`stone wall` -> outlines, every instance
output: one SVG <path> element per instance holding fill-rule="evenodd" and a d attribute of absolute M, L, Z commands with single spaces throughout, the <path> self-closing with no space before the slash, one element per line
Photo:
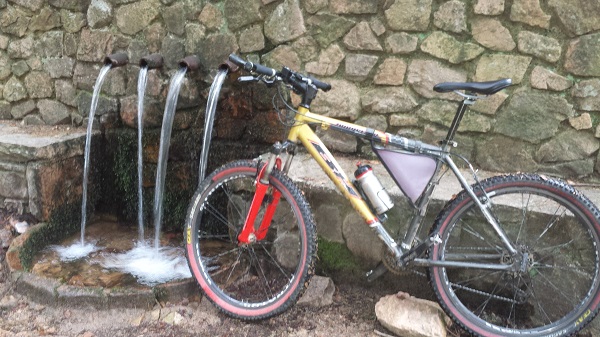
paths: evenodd
<path fill-rule="evenodd" d="M 133 65 L 111 71 L 106 81 L 96 117 L 104 128 L 135 127 L 138 59 L 156 51 L 165 57 L 166 67 L 149 73 L 146 127 L 159 129 L 169 80 L 181 58 L 194 53 L 201 59 L 202 70 L 188 76 L 180 97 L 175 129 L 202 128 L 206 90 L 217 65 L 232 51 L 273 67 L 288 66 L 333 83 L 333 90 L 316 98 L 314 111 L 384 130 L 434 142 L 442 138 L 455 110 L 458 95 L 433 93 L 432 86 L 441 81 L 485 81 L 510 76 L 515 86 L 476 104 L 464 120 L 458 136 L 459 152 L 484 169 L 499 171 L 539 171 L 570 177 L 594 179 L 600 170 L 598 162 L 600 99 L 600 3 L 586 0 L 255 0 L 141 0 L 0 0 L 0 119 L 32 124 L 84 124 L 89 108 L 92 88 L 105 55 L 118 51 L 127 52 Z M 224 140 L 269 141 L 282 135 L 273 113 L 255 113 L 269 108 L 270 99 L 255 87 L 247 90 L 231 90 L 222 103 L 216 125 L 216 136 Z M 322 136 L 335 151 L 367 153 L 364 142 L 328 132 Z M 155 144 L 147 147 L 150 154 L 158 148 Z"/>

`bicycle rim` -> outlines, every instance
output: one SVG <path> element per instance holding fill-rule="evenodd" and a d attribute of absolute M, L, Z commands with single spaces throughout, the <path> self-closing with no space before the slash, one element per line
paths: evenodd
<path fill-rule="evenodd" d="M 553 186 L 535 181 L 518 181 L 520 178 L 492 179 L 484 184 L 490 198 L 492 212 L 518 250 L 526 257 L 521 263 L 525 266 L 523 271 L 517 272 L 475 269 L 445 268 L 430 268 L 431 281 L 441 302 L 449 314 L 471 332 L 484 336 L 546 336 L 550 335 L 565 336 L 576 332 L 595 315 L 598 299 L 599 250 L 596 211 L 584 202 L 583 198 L 562 185 Z M 463 195 L 456 198 L 438 221 L 438 229 L 443 242 L 432 249 L 429 255 L 436 260 L 462 260 L 481 263 L 510 264 L 514 261 L 491 227 L 469 197 Z"/>
<path fill-rule="evenodd" d="M 240 244 L 237 238 L 240 233 L 254 195 L 257 170 L 256 165 L 252 166 L 244 162 L 239 163 L 219 171 L 208 179 L 209 183 L 195 198 L 197 207 L 190 207 L 196 210 L 191 212 L 192 224 L 188 233 L 188 259 L 193 258 L 191 265 L 192 271 L 205 293 L 220 309 L 233 316 L 246 319 L 266 318 L 278 314 L 293 304 L 301 292 L 312 268 L 312 253 L 316 248 L 311 242 L 313 237 L 312 233 L 308 233 L 303 217 L 307 211 L 305 202 L 298 203 L 296 199 L 299 192 L 289 185 L 289 180 L 282 182 L 277 172 L 272 175 L 269 191 L 265 197 L 255 224 L 256 230 L 260 225 L 262 217 L 275 189 L 282 194 L 266 237 L 254 243 Z"/>

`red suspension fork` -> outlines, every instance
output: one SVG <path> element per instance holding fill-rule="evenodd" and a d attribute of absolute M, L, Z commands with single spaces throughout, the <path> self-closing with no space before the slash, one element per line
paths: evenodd
<path fill-rule="evenodd" d="M 258 174 L 255 182 L 256 190 L 247 216 L 242 230 L 238 237 L 239 244 L 246 243 L 250 243 L 264 239 L 267 233 L 278 203 L 280 199 L 281 193 L 277 190 L 273 188 L 271 199 L 268 204 L 264 215 L 260 225 L 257 231 L 255 229 L 254 224 L 269 188 L 268 176 L 275 165 L 279 170 L 281 167 L 281 159 L 276 157 L 274 165 L 269 165 L 269 163 L 265 164 Z"/>

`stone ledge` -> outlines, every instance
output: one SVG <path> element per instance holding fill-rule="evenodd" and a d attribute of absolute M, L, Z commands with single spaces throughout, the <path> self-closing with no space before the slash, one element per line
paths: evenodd
<path fill-rule="evenodd" d="M 176 302 L 188 297 L 192 294 L 199 294 L 200 291 L 195 280 L 190 278 L 185 280 L 158 285 L 154 287 L 132 288 L 120 288 L 106 289 L 98 287 L 84 287 L 65 285 L 56 280 L 43 277 L 28 272 L 12 271 L 11 276 L 17 292 L 26 296 L 35 302 L 47 305 L 51 305 L 75 307 L 91 307 L 99 309 L 108 308 L 153 308 L 158 301 L 167 301 Z"/>
<path fill-rule="evenodd" d="M 64 126 L 28 126 L 24 127 L 14 123 L 6 123 L 0 123 L 0 161 L 5 162 L 23 162 L 61 158 L 65 158 L 80 155 L 84 153 L 86 129 L 81 128 L 75 128 Z M 95 135 L 99 134 L 99 131 L 94 131 Z"/>

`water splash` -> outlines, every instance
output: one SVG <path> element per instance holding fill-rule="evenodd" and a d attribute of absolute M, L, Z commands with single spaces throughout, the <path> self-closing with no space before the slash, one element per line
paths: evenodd
<path fill-rule="evenodd" d="M 159 150 L 158 164 L 157 171 L 155 188 L 154 209 L 153 215 L 155 232 L 155 240 L 154 244 L 155 250 L 159 248 L 160 227 L 162 222 L 164 185 L 166 174 L 166 167 L 170 142 L 172 126 L 177 103 L 177 100 L 182 83 L 188 67 L 181 67 L 178 71 L 172 78 L 168 93 L 164 112 Z"/>
<path fill-rule="evenodd" d="M 100 263 L 104 268 L 111 269 L 116 269 L 122 272 L 131 274 L 137 279 L 138 283 L 150 286 L 175 280 L 188 278 L 192 277 L 184 255 L 184 251 L 182 247 L 166 247 L 154 248 L 143 242 L 139 242 L 133 249 L 122 254 L 112 254 L 103 256 Z"/>
<path fill-rule="evenodd" d="M 91 141 L 94 117 L 97 106 L 100 91 L 105 78 L 112 66 L 110 63 L 106 63 L 101 69 L 95 84 L 91 104 L 88 120 L 84 158 L 83 186 L 82 195 L 81 225 L 81 246 L 85 246 L 85 230 L 87 219 L 87 198 L 89 174 L 90 151 L 91 147 Z"/>
<path fill-rule="evenodd" d="M 198 185 L 202 182 L 205 176 L 208 157 L 208 153 L 212 136 L 212 133 L 215 113 L 219 95 L 224 81 L 228 73 L 228 68 L 223 66 L 217 73 L 210 88 L 205 116 L 205 124 L 201 155 L 199 165 L 199 178 Z"/>
<path fill-rule="evenodd" d="M 49 246 L 49 249 L 56 251 L 60 257 L 61 261 L 73 261 L 87 256 L 93 252 L 98 250 L 99 248 L 97 247 L 95 242 L 91 242 L 85 243 L 76 242 L 70 246 L 65 247 L 63 246 Z"/>
<path fill-rule="evenodd" d="M 142 142 L 143 136 L 144 106 L 144 100 L 145 90 L 147 83 L 148 66 L 144 66 L 140 68 L 138 80 L 138 123 L 138 165 L 137 169 L 138 177 L 138 226 L 139 240 L 141 243 L 144 239 L 144 225 L 143 202 L 143 146 Z"/>

